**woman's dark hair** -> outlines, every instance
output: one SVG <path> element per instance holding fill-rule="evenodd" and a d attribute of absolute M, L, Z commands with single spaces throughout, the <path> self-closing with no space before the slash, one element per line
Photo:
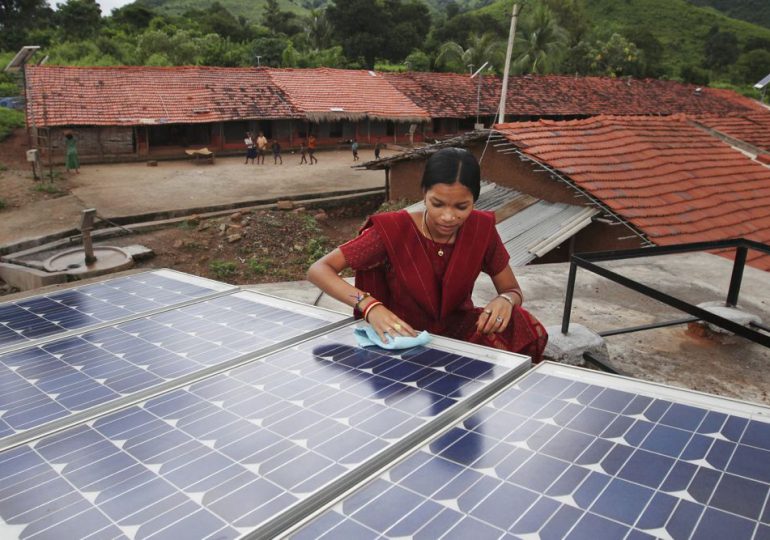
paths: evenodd
<path fill-rule="evenodd" d="M 437 183 L 452 184 L 459 182 L 471 192 L 474 201 L 478 200 L 480 189 L 480 168 L 477 160 L 470 152 L 464 149 L 451 147 L 442 149 L 432 155 L 427 161 L 420 186 L 424 192 L 428 190 Z"/>
<path fill-rule="evenodd" d="M 66 135 L 65 133 L 65 138 L 70 139 L 74 138 L 72 133 L 67 133 Z"/>

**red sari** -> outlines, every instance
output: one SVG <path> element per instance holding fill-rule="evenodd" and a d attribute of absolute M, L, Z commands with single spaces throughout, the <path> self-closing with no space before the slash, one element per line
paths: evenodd
<path fill-rule="evenodd" d="M 536 362 L 541 361 L 548 335 L 541 323 L 524 309 L 518 306 L 514 308 L 510 322 L 502 332 L 484 335 L 476 332 L 476 323 L 483 309 L 474 307 L 471 296 L 476 279 L 482 270 L 492 276 L 503 270 L 509 258 L 496 230 L 494 214 L 474 210 L 459 230 L 454 244 L 442 244 L 433 242 L 422 235 L 407 211 L 402 211 L 373 215 L 364 226 L 360 236 L 340 247 L 347 262 L 356 273 L 355 283 L 360 290 L 367 291 L 415 329 L 483 345 L 528 355 Z M 444 251 L 443 257 L 438 256 L 439 249 Z"/>

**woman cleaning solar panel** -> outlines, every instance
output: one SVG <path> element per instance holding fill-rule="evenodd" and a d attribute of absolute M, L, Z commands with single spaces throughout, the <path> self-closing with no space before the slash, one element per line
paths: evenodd
<path fill-rule="evenodd" d="M 535 362 L 540 360 L 547 341 L 547 334 L 541 323 L 522 306 L 524 296 L 508 262 L 509 258 L 495 227 L 495 216 L 491 213 L 473 210 L 480 191 L 480 168 L 475 156 L 462 148 L 445 148 L 433 154 L 427 162 L 421 183 L 425 205 L 424 212 L 410 213 L 404 210 L 371 216 L 356 238 L 340 246 L 314 263 L 308 271 L 308 279 L 329 295 L 353 307 L 355 315 L 369 323 L 383 342 L 399 336 L 415 336 L 419 330 L 531 356 Z M 475 307 L 470 299 L 474 284 L 481 271 L 490 275 L 498 295 L 483 307 Z M 338 276 L 346 268 L 352 268 L 356 274 L 354 287 Z"/>

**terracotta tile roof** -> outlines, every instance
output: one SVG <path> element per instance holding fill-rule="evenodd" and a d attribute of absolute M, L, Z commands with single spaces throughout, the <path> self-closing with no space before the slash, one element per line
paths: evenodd
<path fill-rule="evenodd" d="M 666 115 L 678 113 L 697 115 L 752 111 L 756 107 L 751 101 L 731 91 L 703 88 L 698 91 L 696 86 L 652 79 L 636 80 L 601 77 L 578 77 L 555 75 L 510 77 L 506 103 L 506 114 L 517 116 L 585 116 L 601 114 L 624 115 Z M 477 79 L 470 79 L 469 75 L 430 73 L 385 74 L 391 83 L 435 117 L 466 117 L 476 115 Z M 498 108 L 502 82 L 499 77 L 485 76 L 481 82 L 480 115 L 494 115 Z"/>
<path fill-rule="evenodd" d="M 247 68 L 181 67 L 87 67 L 31 66 L 26 70 L 30 105 L 28 113 L 36 125 L 127 125 L 173 123 L 198 123 L 237 119 L 262 118 L 297 118 L 302 116 L 278 87 L 272 84 L 266 70 Z"/>
<path fill-rule="evenodd" d="M 428 112 L 410 100 L 393 86 L 382 74 L 363 70 L 345 70 L 325 68 L 317 69 L 270 69 L 269 72 L 274 83 L 290 96 L 292 103 L 308 117 L 313 120 L 342 119 L 358 119 L 366 117 L 377 119 L 400 119 L 404 121 L 430 121 Z"/>
<path fill-rule="evenodd" d="M 403 121 L 425 121 L 432 117 L 466 118 L 475 116 L 478 80 L 465 75 L 441 73 L 374 73 L 362 70 L 245 68 L 183 67 L 89 67 L 29 66 L 28 71 L 30 114 L 36 125 L 62 125 L 130 125 L 160 123 L 197 123 L 238 119 L 308 118 L 313 121 L 370 118 Z M 755 113 L 760 106 L 732 91 L 705 88 L 697 93 L 694 86 L 667 81 L 558 76 L 522 76 L 510 78 L 506 114 L 522 117 L 541 117 L 556 116 L 581 117 L 599 114 L 630 115 L 646 114 L 663 115 L 676 113 L 721 115 Z M 494 115 L 498 106 L 501 81 L 498 77 L 484 76 L 481 82 L 479 114 Z"/>
<path fill-rule="evenodd" d="M 697 118 L 696 122 L 711 129 L 748 143 L 766 152 L 770 152 L 770 110 L 764 110 L 743 115 L 707 116 Z"/>
<path fill-rule="evenodd" d="M 435 118 L 463 118 L 475 116 L 477 105 L 477 93 L 481 85 L 479 109 L 481 115 L 494 115 L 498 106 L 492 93 L 495 86 L 500 84 L 496 77 L 483 76 L 480 86 L 478 79 L 470 79 L 469 75 L 448 73 L 408 72 L 410 73 L 384 73 L 383 76 L 395 87 L 419 106 L 430 112 L 431 116 Z M 498 97 L 500 90 L 496 90 Z"/>
<path fill-rule="evenodd" d="M 663 245 L 743 237 L 770 244 L 770 168 L 750 159 L 730 146 L 690 123 L 683 114 L 669 117 L 623 117 L 599 116 L 589 119 L 559 122 L 550 120 L 504 124 L 495 127 L 510 141 L 526 154 L 558 170 L 645 234 L 654 244 Z M 766 270 L 770 269 L 770 257 L 752 253 L 749 258 L 752 264 Z"/>

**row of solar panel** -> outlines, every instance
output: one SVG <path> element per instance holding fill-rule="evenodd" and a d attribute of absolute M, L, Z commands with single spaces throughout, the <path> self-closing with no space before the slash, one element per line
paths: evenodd
<path fill-rule="evenodd" d="M 129 296 L 138 298 L 133 303 L 137 309 L 151 309 L 154 315 L 134 314 L 124 322 L 38 342 L 34 341 L 0 356 L 0 449 L 4 438 L 119 400 L 244 356 L 333 322 L 343 320 L 344 316 L 322 310 L 301 310 L 291 304 L 250 292 L 239 292 L 233 287 L 224 288 L 215 283 L 168 271 L 157 271 L 120 278 L 70 291 L 57 292 L 44 298 L 34 298 L 1 307 L 6 313 L 22 311 L 49 325 L 49 330 L 62 330 L 61 320 L 54 315 L 57 310 L 36 308 L 77 298 L 78 312 L 86 316 L 80 323 L 87 323 L 94 310 L 90 304 L 103 305 L 112 298 L 113 314 L 123 316 Z M 4 327 L 19 330 L 21 318 L 3 320 Z M 204 298 L 177 308 L 171 301 L 185 301 L 196 296 Z M 228 290 L 228 295 L 210 298 L 209 294 L 217 289 Z M 164 299 L 163 309 L 156 312 L 160 297 Z"/>
<path fill-rule="evenodd" d="M 233 286 L 168 270 L 155 270 L 131 275 L 29 298 L 14 302 L 0 303 L 0 351 L 9 345 L 23 343 L 90 326 L 173 306 L 183 302 L 208 296 L 219 292 L 236 290 Z"/>
<path fill-rule="evenodd" d="M 256 360 L 243 366 L 175 390 L 61 432 L 0 453 L 0 518 L 16 536 L 41 538 L 144 537 L 231 538 L 253 531 L 274 517 L 322 495 L 323 490 L 431 422 L 501 380 L 511 380 L 527 363 L 523 357 L 496 364 L 435 348 L 416 348 L 403 355 L 357 348 L 349 326 Z"/>
<path fill-rule="evenodd" d="M 438 538 L 641 539 L 664 538 L 725 539 L 770 538 L 770 410 L 764 407 L 737 406 L 719 398 L 699 398 L 698 407 L 681 402 L 693 400 L 684 392 L 666 391 L 645 382 L 625 383 L 627 390 L 613 389 L 624 382 L 609 375 L 583 373 L 576 369 L 544 363 L 479 410 L 293 533 L 293 540 L 340 538 Z"/>
<path fill-rule="evenodd" d="M 238 292 L 122 322 L 1 356 L 0 392 L 10 389 L 24 404 L 12 414 L 11 435 L 30 428 L 20 422 L 24 410 L 49 410 L 33 398 L 29 385 L 59 405 L 72 406 L 65 414 L 114 403 L 153 387 L 160 391 L 67 429 L 16 445 L 0 454 L 0 537 L 208 538 L 263 537 L 285 532 L 299 538 L 650 538 L 711 538 L 729 530 L 733 538 L 764 538 L 770 526 L 770 427 L 767 410 L 554 365 L 545 365 L 509 386 L 528 363 L 525 358 L 443 339 L 399 354 L 356 346 L 348 326 L 305 341 L 302 334 L 336 318 L 328 313 Z M 168 383 L 254 352 L 296 335 L 297 344 L 251 358 L 246 364 L 176 386 Z M 314 518 L 308 518 L 368 471 L 389 466 L 386 471 Z M 454 421 L 475 399 L 488 402 L 462 421 Z M 406 447 L 416 434 L 434 433 L 449 421 L 449 430 Z M 100 402 L 96 389 L 115 393 Z"/>

